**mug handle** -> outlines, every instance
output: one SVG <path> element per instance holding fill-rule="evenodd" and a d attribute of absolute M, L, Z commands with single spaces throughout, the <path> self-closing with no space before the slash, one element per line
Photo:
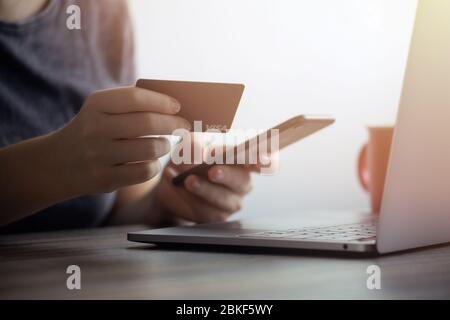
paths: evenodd
<path fill-rule="evenodd" d="M 361 149 L 359 154 L 358 161 L 358 175 L 360 183 L 362 187 L 365 191 L 370 191 L 369 187 L 370 185 L 370 178 L 369 171 L 367 167 L 367 156 L 368 144 L 365 144 Z"/>

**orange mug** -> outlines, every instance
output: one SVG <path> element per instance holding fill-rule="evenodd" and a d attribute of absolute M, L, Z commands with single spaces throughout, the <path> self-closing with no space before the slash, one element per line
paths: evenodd
<path fill-rule="evenodd" d="M 390 126 L 368 126 L 369 140 L 362 148 L 359 155 L 358 164 L 358 170 L 359 180 L 363 188 L 370 193 L 372 213 L 379 213 L 380 209 L 385 179 L 389 157 L 392 138 L 394 128 Z"/>

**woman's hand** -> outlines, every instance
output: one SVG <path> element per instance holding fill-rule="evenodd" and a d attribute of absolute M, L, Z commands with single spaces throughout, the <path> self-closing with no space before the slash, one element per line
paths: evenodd
<path fill-rule="evenodd" d="M 185 165 L 177 166 L 171 163 L 165 169 L 162 179 L 158 188 L 156 198 L 161 209 L 164 215 L 170 217 L 198 223 L 202 223 L 224 221 L 232 214 L 240 210 L 242 198 L 252 190 L 250 173 L 253 168 L 244 166 L 218 165 L 212 167 L 208 173 L 208 180 L 192 175 L 185 180 L 184 186 L 174 186 L 171 181 L 176 176 L 181 172 L 186 170 L 191 166 Z"/>
<path fill-rule="evenodd" d="M 191 168 L 192 164 L 185 164 L 175 165 L 172 161 L 165 167 L 159 186 L 155 189 L 154 203 L 161 221 L 166 224 L 175 223 L 180 220 L 198 223 L 218 222 L 224 221 L 231 215 L 241 209 L 243 198 L 252 190 L 251 177 L 251 172 L 261 172 L 263 168 L 266 174 L 275 173 L 278 168 L 278 156 L 262 155 L 264 161 L 255 164 L 239 165 L 224 165 L 218 164 L 213 166 L 209 169 L 207 179 L 192 174 L 184 180 L 184 186 L 173 186 L 172 179 L 181 173 Z M 193 143 L 191 147 L 191 154 L 195 154 L 197 148 L 200 153 L 204 152 L 203 148 L 213 148 L 211 154 L 218 152 L 224 155 L 228 147 L 205 145 Z"/>
<path fill-rule="evenodd" d="M 88 97 L 80 112 L 69 124 L 54 135 L 59 144 L 61 161 L 66 169 L 67 178 L 71 180 L 76 193 L 85 194 L 107 192 L 126 186 L 141 183 L 149 180 L 156 176 L 162 170 L 158 159 L 171 151 L 168 139 L 156 137 L 141 137 L 148 135 L 170 135 L 175 130 L 181 128 L 190 129 L 190 124 L 183 118 L 176 116 L 180 109 L 180 104 L 174 99 L 166 95 L 140 88 L 132 87 L 122 88 L 98 91 Z"/>
<path fill-rule="evenodd" d="M 79 113 L 65 126 L 53 133 L 24 141 L 0 149 L 0 213 L 0 225 L 9 223 L 62 201 L 82 195 L 107 192 L 126 186 L 137 184 L 151 179 L 161 171 L 158 158 L 170 151 L 170 142 L 163 138 L 141 137 L 147 135 L 160 135 L 171 134 L 175 130 L 181 128 L 190 129 L 190 124 L 184 119 L 176 115 L 180 109 L 180 104 L 171 97 L 144 89 L 132 87 L 97 91 L 87 98 Z"/>

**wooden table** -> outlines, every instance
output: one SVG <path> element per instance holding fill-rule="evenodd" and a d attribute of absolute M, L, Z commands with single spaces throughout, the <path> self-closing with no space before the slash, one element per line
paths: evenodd
<path fill-rule="evenodd" d="M 450 298 L 450 246 L 441 246 L 378 257 L 361 257 L 322 255 L 307 253 L 281 253 L 236 249 L 159 248 L 155 246 L 128 242 L 125 232 L 144 228 L 139 226 L 120 227 L 34 234 L 14 235 L 0 237 L 0 299 L 190 299 L 299 299 L 308 298 L 368 299 L 391 298 L 407 299 L 422 298 Z M 68 290 L 66 286 L 66 267 L 73 264 L 81 267 L 81 290 Z M 368 266 L 374 264 L 381 268 L 381 290 L 368 290 L 366 284 Z"/>

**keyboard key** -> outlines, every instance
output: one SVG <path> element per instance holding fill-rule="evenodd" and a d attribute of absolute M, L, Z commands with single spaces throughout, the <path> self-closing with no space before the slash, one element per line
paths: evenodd
<path fill-rule="evenodd" d="M 322 240 L 345 241 L 354 241 L 352 240 L 366 241 L 375 239 L 376 233 L 376 223 L 362 223 L 360 224 L 354 224 L 334 226 L 328 226 L 311 228 L 266 231 L 248 234 L 239 235 L 240 237 L 263 238 L 273 238 L 291 240 L 297 239 L 312 240 Z"/>

